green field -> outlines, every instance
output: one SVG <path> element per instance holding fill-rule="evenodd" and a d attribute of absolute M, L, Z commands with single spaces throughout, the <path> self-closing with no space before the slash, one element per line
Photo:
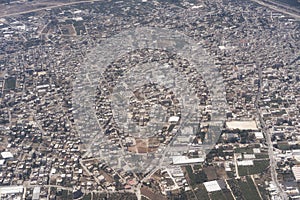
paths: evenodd
<path fill-rule="evenodd" d="M 259 200 L 261 199 L 251 178 L 247 176 L 245 180 L 236 180 L 234 179 L 228 180 L 228 184 L 229 184 L 234 194 L 237 199 L 254 200 Z"/>
<path fill-rule="evenodd" d="M 223 190 L 219 191 L 213 192 L 210 194 L 210 198 L 213 200 L 233 200 L 233 198 L 229 190 Z"/>
<path fill-rule="evenodd" d="M 201 197 L 201 200 L 209 200 L 209 197 L 204 185 L 202 184 L 196 187 L 198 188 L 194 190 L 194 192 L 197 197 Z"/>
<path fill-rule="evenodd" d="M 194 173 L 191 167 L 192 166 L 186 166 L 186 170 L 188 174 L 188 176 L 190 180 L 191 186 L 194 187 L 195 187 L 196 184 L 200 184 L 206 181 L 207 181 L 207 177 L 205 173 L 202 171 Z"/>
<path fill-rule="evenodd" d="M 253 152 L 253 148 L 249 147 L 246 147 L 242 148 L 237 148 L 234 150 L 236 154 L 237 153 L 243 153 L 252 154 Z"/>
<path fill-rule="evenodd" d="M 260 160 L 258 161 L 254 160 L 254 165 L 252 166 L 240 166 L 238 167 L 239 175 L 242 176 L 257 174 L 263 173 L 269 166 L 269 160 L 267 159 L 265 160 Z"/>
<path fill-rule="evenodd" d="M 251 178 L 249 177 L 247 177 L 246 182 L 242 181 L 239 181 L 240 188 L 244 197 L 246 198 L 244 199 L 255 200 L 260 200 L 260 199 L 259 195 Z"/>
<path fill-rule="evenodd" d="M 258 159 L 268 159 L 269 157 L 270 156 L 266 153 L 262 153 L 258 154 L 255 154 L 257 160 Z"/>

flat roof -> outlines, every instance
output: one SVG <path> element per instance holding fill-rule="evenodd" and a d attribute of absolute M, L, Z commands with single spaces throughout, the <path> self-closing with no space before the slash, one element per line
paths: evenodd
<path fill-rule="evenodd" d="M 253 166 L 254 164 L 253 160 L 245 160 L 241 161 L 237 161 L 238 166 Z"/>
<path fill-rule="evenodd" d="M 261 132 L 256 132 L 254 133 L 256 138 L 259 139 L 263 139 L 264 137 L 263 133 Z"/>
<path fill-rule="evenodd" d="M 221 189 L 221 188 L 217 181 L 215 179 L 214 181 L 210 181 L 206 182 L 203 183 L 205 187 L 208 192 L 220 191 Z"/>
<path fill-rule="evenodd" d="M 169 122 L 178 122 L 180 118 L 179 116 L 171 116 L 168 121 Z"/>
<path fill-rule="evenodd" d="M 24 188 L 23 186 L 3 186 L 1 187 L 0 188 L 0 194 L 11 194 L 22 193 Z"/>
<path fill-rule="evenodd" d="M 293 166 L 292 169 L 292 171 L 297 182 L 300 181 L 300 166 Z"/>
<path fill-rule="evenodd" d="M 184 164 L 199 163 L 204 162 L 205 159 L 203 158 L 189 158 L 186 156 L 174 156 L 172 157 L 173 163 L 174 164 Z"/>
<path fill-rule="evenodd" d="M 258 128 L 255 120 L 250 120 L 248 121 L 232 121 L 226 122 L 226 125 L 228 129 L 232 130 L 236 129 L 245 130 L 256 130 L 257 132 Z"/>
<path fill-rule="evenodd" d="M 6 159 L 13 158 L 13 154 L 10 152 L 1 152 L 1 154 L 2 158 Z"/>
<path fill-rule="evenodd" d="M 33 192 L 32 200 L 39 200 L 40 198 L 39 199 L 41 187 L 37 186 L 38 187 L 34 187 Z"/>

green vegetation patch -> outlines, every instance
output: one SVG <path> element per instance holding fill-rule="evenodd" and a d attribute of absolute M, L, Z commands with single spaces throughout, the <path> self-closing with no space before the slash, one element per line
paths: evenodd
<path fill-rule="evenodd" d="M 279 143 L 278 141 L 278 148 L 281 150 L 289 150 L 290 149 L 290 145 L 286 142 L 281 142 Z"/>
<path fill-rule="evenodd" d="M 269 166 L 269 160 L 267 159 L 265 160 L 254 160 L 254 165 L 252 166 L 238 166 L 239 175 L 242 176 L 257 174 L 264 173 Z"/>
<path fill-rule="evenodd" d="M 245 147 L 241 148 L 237 148 L 235 149 L 235 153 L 242 153 L 253 154 L 253 148 L 249 147 Z"/>
<path fill-rule="evenodd" d="M 188 176 L 190 180 L 191 185 L 193 188 L 196 184 L 200 184 L 207 181 L 207 177 L 205 173 L 203 171 L 197 172 L 194 173 L 191 167 L 192 166 L 186 166 L 186 170 L 188 174 Z"/>
<path fill-rule="evenodd" d="M 197 197 L 201 197 L 201 199 L 205 200 L 209 200 L 209 197 L 204 185 L 202 184 L 198 186 L 197 189 L 194 190 L 194 192 Z"/>
<path fill-rule="evenodd" d="M 7 90 L 11 90 L 15 89 L 16 85 L 16 78 L 14 77 L 10 77 L 5 80 L 4 88 Z"/>
<path fill-rule="evenodd" d="M 65 190 L 63 190 L 59 192 L 56 194 L 56 199 L 59 200 L 73 199 L 73 195 L 72 192 Z"/>
<path fill-rule="evenodd" d="M 198 171 L 202 169 L 204 167 L 201 165 L 194 165 L 193 168 L 195 171 Z"/>
<path fill-rule="evenodd" d="M 228 171 L 226 172 L 228 177 L 230 178 L 234 178 L 235 177 L 234 172 L 230 171 Z"/>
<path fill-rule="evenodd" d="M 236 199 L 255 200 L 259 200 L 261 199 L 251 178 L 249 177 L 247 177 L 243 180 L 236 180 L 234 179 L 228 180 L 228 184 L 229 184 L 233 193 L 236 198 Z"/>
<path fill-rule="evenodd" d="M 228 190 L 220 190 L 222 191 L 218 191 L 210 193 L 210 198 L 213 200 L 220 200 L 224 199 L 229 200 L 233 200 L 234 198 L 232 196 L 230 191 Z"/>
<path fill-rule="evenodd" d="M 84 195 L 82 199 L 83 200 L 91 200 L 92 195 L 90 194 L 86 194 L 88 195 Z"/>
<path fill-rule="evenodd" d="M 265 153 L 261 153 L 259 154 L 255 154 L 257 160 L 258 159 L 268 159 L 269 157 L 269 155 Z"/>
<path fill-rule="evenodd" d="M 260 200 L 260 197 L 252 180 L 250 177 L 247 177 L 245 182 L 241 180 L 239 182 L 240 188 L 245 199 L 254 200 Z"/>

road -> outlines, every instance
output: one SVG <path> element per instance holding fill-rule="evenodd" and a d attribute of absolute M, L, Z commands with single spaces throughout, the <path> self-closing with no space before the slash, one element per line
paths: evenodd
<path fill-rule="evenodd" d="M 236 198 L 229 184 L 227 183 L 229 182 L 225 179 L 224 178 L 225 183 L 231 194 L 234 200 L 236 200 Z"/>
<path fill-rule="evenodd" d="M 96 184 L 100 185 L 100 182 L 98 178 L 91 173 L 83 163 L 82 159 L 80 159 L 79 162 L 82 168 L 89 176 L 94 178 L 94 180 L 98 183 Z"/>
<path fill-rule="evenodd" d="M 257 184 L 256 183 L 253 175 L 251 175 L 251 178 L 255 187 L 258 194 L 259 195 L 261 200 L 263 200 L 263 197 L 262 197 L 258 187 L 257 188 Z"/>
<path fill-rule="evenodd" d="M 282 188 L 278 180 L 277 175 L 276 169 L 277 163 L 275 159 L 275 157 L 273 149 L 273 145 L 271 139 L 271 133 L 269 129 L 266 125 L 262 117 L 262 113 L 258 104 L 259 101 L 261 97 L 262 86 L 263 84 L 262 69 L 262 65 L 260 65 L 256 68 L 258 68 L 259 78 L 260 82 L 258 91 L 255 102 L 255 106 L 258 112 L 258 115 L 261 126 L 266 139 L 266 142 L 268 146 L 268 153 L 270 161 L 270 167 L 272 180 L 275 184 L 276 188 L 277 188 L 278 196 L 280 199 L 284 200 L 288 199 L 288 195 L 286 193 Z"/>
<path fill-rule="evenodd" d="M 262 118 L 261 112 L 258 105 L 258 102 L 260 98 L 261 94 L 261 88 L 260 86 L 259 90 L 255 104 L 259 114 L 259 119 L 261 123 L 262 129 L 265 135 L 267 144 L 268 144 L 268 153 L 270 158 L 271 172 L 272 179 L 278 189 L 278 195 L 279 195 L 281 199 L 288 199 L 287 195 L 286 194 L 281 187 L 279 182 L 277 178 L 276 165 L 272 142 L 271 139 L 271 135 L 270 131 L 266 126 L 265 122 Z M 35 12 L 41 11 L 43 10 L 52 9 L 60 7 L 74 5 L 84 3 L 89 3 L 101 1 L 103 0 L 84 0 L 82 1 L 73 2 L 67 3 L 63 3 L 55 5 L 48 6 L 41 8 L 35 8 L 28 10 L 19 12 L 9 13 L 0 14 L 0 17 L 7 17 Z M 294 10 L 284 5 L 283 5 L 268 1 L 256 0 L 250 0 L 252 1 L 276 11 L 289 15 L 293 17 L 297 20 L 300 20 L 300 15 L 294 12 L 290 12 Z M 138 184 L 136 191 L 138 198 L 141 198 L 140 191 L 141 184 Z M 161 162 L 148 176 L 143 179 L 145 179 L 150 177 L 155 171 L 161 167 Z M 262 85 L 262 76 L 261 67 L 259 67 L 259 71 L 260 85 Z M 44 131 L 41 126 L 37 123 L 37 125 L 42 132 Z M 82 164 L 83 168 L 85 167 Z M 165 155 L 163 155 L 164 159 Z M 50 187 L 54 187 L 56 186 L 52 186 Z"/>
<path fill-rule="evenodd" d="M 35 8 L 28 10 L 19 12 L 9 13 L 4 13 L 0 14 L 0 18 L 3 17 L 7 17 L 19 15 L 23 14 L 27 14 L 32 12 L 36 12 L 44 10 L 56 8 L 66 6 L 74 5 L 84 3 L 91 3 L 100 1 L 104 1 L 102 0 L 81 0 L 83 1 L 79 1 L 67 3 L 62 3 L 55 5 L 48 6 L 40 8 Z"/>
<path fill-rule="evenodd" d="M 294 18 L 298 21 L 300 21 L 300 16 L 299 11 L 286 5 L 281 4 L 270 0 L 251 0 L 249 1 L 255 2 L 265 7 L 267 7 L 271 9 L 288 15 Z"/>
<path fill-rule="evenodd" d="M 293 17 L 297 20 L 300 21 L 300 16 L 299 11 L 293 8 L 286 5 L 281 4 L 273 1 L 268 0 L 262 1 L 264 0 L 249 0 L 255 2 L 261 5 L 285 14 L 289 15 Z M 0 14 L 0 17 L 7 17 L 19 15 L 23 14 L 27 14 L 32 12 L 36 12 L 44 10 L 56 8 L 66 6 L 74 5 L 84 3 L 91 3 L 100 1 L 104 1 L 102 0 L 83 0 L 81 1 L 72 2 L 66 3 L 58 3 L 57 5 L 53 5 L 40 8 L 34 8 L 29 10 L 18 12 L 8 13 L 4 13 Z"/>
<path fill-rule="evenodd" d="M 240 179 L 239 173 L 238 170 L 237 158 L 235 152 L 234 154 L 234 161 L 236 174 L 236 178 L 239 179 Z"/>

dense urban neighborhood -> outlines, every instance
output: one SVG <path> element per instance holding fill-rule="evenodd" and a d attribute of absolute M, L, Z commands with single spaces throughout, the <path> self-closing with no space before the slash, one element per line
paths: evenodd
<path fill-rule="evenodd" d="M 0 1 L 0 199 L 53 200 L 78 199 L 145 199 L 186 199 L 190 200 L 251 199 L 300 199 L 300 3 L 291 6 L 279 0 L 130 0 L 123 1 L 79 0 L 74 1 L 56 0 L 49 2 L 42 0 Z"/>

